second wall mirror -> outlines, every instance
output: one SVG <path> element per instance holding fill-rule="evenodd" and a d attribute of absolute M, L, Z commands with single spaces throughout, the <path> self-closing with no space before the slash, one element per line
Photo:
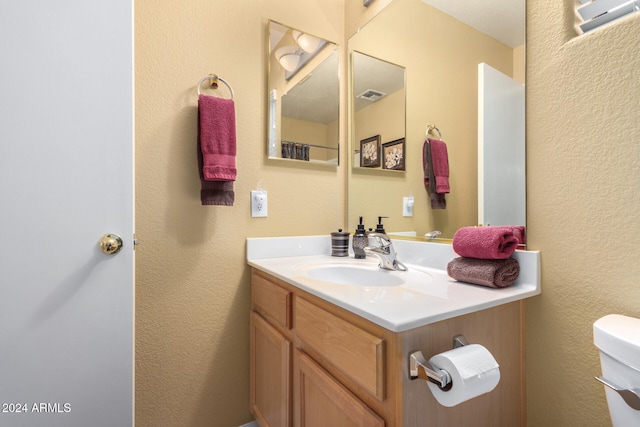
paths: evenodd
<path fill-rule="evenodd" d="M 387 232 L 422 237 L 433 231 L 441 231 L 441 238 L 452 238 L 457 228 L 480 224 L 479 202 L 482 195 L 498 191 L 500 205 L 496 207 L 499 212 L 522 212 L 510 225 L 523 225 L 525 208 L 524 183 L 516 195 L 498 189 L 488 180 L 478 180 L 482 170 L 501 172 L 498 182 L 513 182 L 512 178 L 502 173 L 514 171 L 524 181 L 524 0 L 504 0 L 499 7 L 482 2 L 457 2 L 449 0 L 394 0 L 348 40 L 348 53 L 354 57 L 350 94 L 349 152 L 352 157 L 348 173 L 348 230 L 354 230 L 361 215 L 367 227 L 375 226 L 377 216 L 384 216 Z M 405 155 L 402 173 L 385 170 L 367 155 L 363 166 L 359 151 L 363 147 L 373 151 L 378 141 L 380 145 L 400 139 L 391 132 L 376 129 L 378 119 L 362 121 L 355 107 L 358 94 L 377 87 L 356 88 L 361 78 L 357 60 L 365 58 L 403 66 L 406 77 L 406 133 L 402 151 Z M 518 137 L 506 138 L 519 146 L 517 160 L 486 153 L 479 155 L 482 138 L 494 140 L 505 128 L 504 123 L 483 125 L 480 116 L 489 117 L 479 106 L 487 95 L 479 81 L 479 64 L 484 64 L 485 76 L 494 71 L 515 82 L 522 94 Z M 446 208 L 433 208 L 425 186 L 423 154 L 427 125 L 436 125 L 448 149 L 450 193 L 446 194 Z M 500 118 L 509 117 L 517 108 L 509 108 L 492 116 Z M 414 200 L 412 213 L 408 215 L 404 209 L 405 199 Z M 504 37 L 495 30 L 510 28 L 511 37 Z M 488 218 L 483 225 L 502 225 Z M 505 154 L 511 150 L 501 146 L 498 153 Z M 387 111 L 382 117 L 389 117 L 396 111 Z M 360 131 L 363 124 L 372 128 Z"/>
<path fill-rule="evenodd" d="M 268 80 L 268 98 L 269 108 L 267 153 L 269 158 L 334 166 L 339 164 L 339 56 L 337 44 L 274 21 L 269 21 Z"/>
<path fill-rule="evenodd" d="M 391 171 L 406 171 L 406 164 L 404 154 L 405 128 L 405 67 L 356 51 L 352 51 L 351 58 L 353 116 L 352 120 L 353 138 L 353 168 L 364 168 L 368 170 Z"/>

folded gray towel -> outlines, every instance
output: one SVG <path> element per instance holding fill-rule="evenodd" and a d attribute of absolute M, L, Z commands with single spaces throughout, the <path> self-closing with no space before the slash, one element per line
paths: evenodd
<path fill-rule="evenodd" d="M 502 259 L 481 259 L 458 257 L 451 261 L 447 267 L 447 272 L 449 276 L 456 280 L 464 282 L 496 288 L 502 288 L 507 287 L 513 284 L 519 275 L 520 269 L 518 261 L 514 258 Z"/>

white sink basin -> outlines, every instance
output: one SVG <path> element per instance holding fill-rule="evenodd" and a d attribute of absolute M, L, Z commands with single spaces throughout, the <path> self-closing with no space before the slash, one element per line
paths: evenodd
<path fill-rule="evenodd" d="M 406 285 L 409 280 L 418 280 L 421 284 L 431 280 L 432 276 L 428 273 L 419 269 L 410 267 L 407 271 L 397 271 L 385 270 L 378 267 L 378 262 L 371 259 L 361 260 L 348 259 L 332 261 L 301 263 L 296 266 L 296 270 L 302 275 L 319 281 L 342 285 L 351 285 L 367 287 L 394 287 Z"/>
<path fill-rule="evenodd" d="M 372 287 L 381 286 L 399 286 L 405 284 L 405 279 L 395 272 L 381 269 L 377 267 L 360 267 L 349 265 L 329 265 L 309 269 L 306 274 L 313 279 L 340 284 L 349 285 L 359 285 Z"/>

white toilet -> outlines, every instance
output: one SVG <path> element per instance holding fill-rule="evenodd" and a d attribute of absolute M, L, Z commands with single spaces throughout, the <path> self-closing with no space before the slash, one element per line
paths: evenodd
<path fill-rule="evenodd" d="M 594 333 L 594 342 L 600 351 L 602 371 L 602 376 L 598 379 L 605 385 L 607 400 L 612 421 L 614 427 L 635 427 L 640 426 L 640 319 L 613 314 L 598 319 L 593 325 Z M 634 390 L 635 394 L 624 390 Z"/>

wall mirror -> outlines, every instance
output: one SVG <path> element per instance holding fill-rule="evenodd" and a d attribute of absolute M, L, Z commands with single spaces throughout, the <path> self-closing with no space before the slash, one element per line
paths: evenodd
<path fill-rule="evenodd" d="M 269 21 L 268 94 L 269 109 L 268 130 L 268 149 L 268 158 L 335 166 L 339 165 L 339 73 L 338 48 L 336 44 L 304 32 L 273 21 Z"/>
<path fill-rule="evenodd" d="M 467 2 L 444 0 L 394 0 L 348 40 L 348 51 L 351 58 L 363 55 L 404 67 L 406 92 L 406 132 L 404 138 L 405 170 L 401 173 L 375 173 L 359 164 L 361 141 L 378 134 L 361 134 L 360 127 L 372 125 L 360 122 L 355 106 L 355 87 L 360 76 L 352 61 L 350 88 L 349 131 L 350 156 L 348 172 L 348 228 L 355 229 L 359 216 L 363 216 L 367 227 L 374 227 L 377 216 L 385 216 L 386 232 L 422 237 L 435 230 L 441 231 L 441 238 L 451 238 L 458 228 L 471 225 L 500 225 L 488 218 L 480 222 L 479 199 L 499 182 L 514 181 L 507 172 L 517 174 L 522 179 L 517 195 L 501 190 L 497 191 L 496 211 L 522 213 L 514 219 L 507 219 L 511 226 L 524 224 L 524 60 L 525 56 L 524 39 L 525 0 L 497 0 L 490 2 Z M 437 126 L 447 146 L 450 171 L 450 193 L 446 195 L 446 209 L 433 209 L 425 187 L 422 153 L 428 123 Z M 483 70 L 491 70 L 516 83 L 519 99 L 516 117 L 503 111 L 496 114 L 485 114 L 485 98 L 489 98 L 482 82 Z M 508 121 L 519 122 L 514 134 L 506 138 L 507 142 L 519 145 L 517 150 L 498 147 L 498 153 L 514 151 L 515 159 L 485 153 L 483 148 L 487 138 L 491 141 L 503 131 L 504 124 L 498 120 L 502 117 L 509 117 Z M 485 180 L 482 175 L 487 171 L 498 171 L 499 179 Z M 407 212 L 405 201 L 413 201 L 412 212 Z M 381 136 L 381 144 L 394 138 Z M 392 115 L 392 110 L 380 115 Z"/>
<path fill-rule="evenodd" d="M 351 77 L 352 85 L 351 98 L 353 102 L 353 161 L 354 168 L 361 168 L 367 171 L 404 171 L 406 167 L 401 151 L 405 137 L 405 68 L 387 61 L 354 50 L 351 54 Z M 389 154 L 392 151 L 399 154 L 392 158 Z"/>

